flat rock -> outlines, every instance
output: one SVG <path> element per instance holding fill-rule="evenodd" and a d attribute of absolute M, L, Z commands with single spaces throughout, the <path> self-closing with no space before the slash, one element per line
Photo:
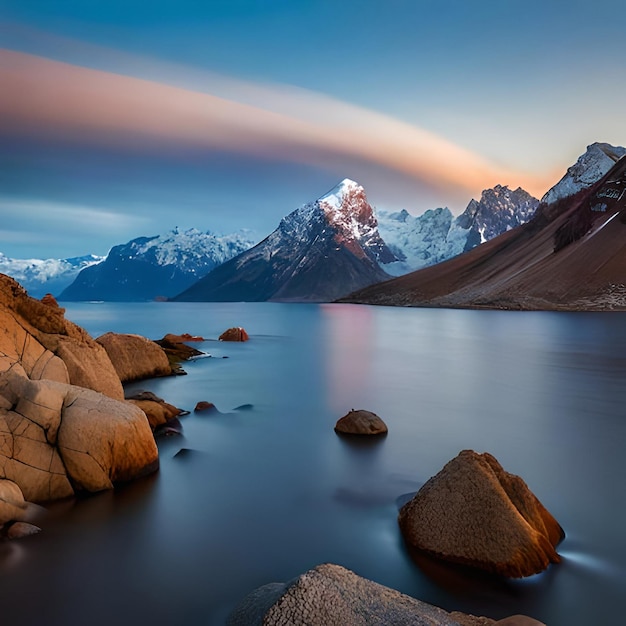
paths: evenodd
<path fill-rule="evenodd" d="M 398 519 L 405 541 L 412 547 L 450 561 L 477 567 L 493 573 L 516 578 L 538 573 L 561 560 L 555 548 L 564 536 L 562 528 L 531 491 L 520 477 L 505 472 L 495 458 L 487 453 L 479 454 L 471 450 L 464 450 L 438 473 L 426 482 L 413 498 L 401 508 Z"/>

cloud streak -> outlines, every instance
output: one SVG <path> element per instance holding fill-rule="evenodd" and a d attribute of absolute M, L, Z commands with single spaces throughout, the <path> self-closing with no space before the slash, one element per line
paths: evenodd
<path fill-rule="evenodd" d="M 541 195 L 552 180 L 502 168 L 473 153 L 427 131 L 378 113 L 305 90 L 280 86 L 263 86 L 232 80 L 216 87 L 231 93 L 233 97 L 227 98 L 158 82 L 78 66 L 24 53 L 0 49 L 0 133 L 39 137 L 140 151 L 159 149 L 223 150 L 267 159 L 290 160 L 321 167 L 338 158 L 364 161 L 402 173 L 431 188 L 443 190 L 464 200 L 497 183 L 522 186 L 535 195 Z"/>

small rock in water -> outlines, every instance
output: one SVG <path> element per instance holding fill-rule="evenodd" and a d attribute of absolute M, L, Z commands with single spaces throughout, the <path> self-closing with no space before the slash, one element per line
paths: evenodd
<path fill-rule="evenodd" d="M 249 336 L 245 330 L 241 327 L 233 327 L 228 329 L 221 334 L 219 338 L 220 341 L 244 342 L 249 340 Z"/>
<path fill-rule="evenodd" d="M 8 527 L 7 534 L 7 539 L 18 539 L 32 535 L 41 532 L 41 528 L 32 524 L 25 522 L 15 522 Z"/>
<path fill-rule="evenodd" d="M 233 409 L 233 411 L 248 411 L 253 409 L 254 408 L 252 404 L 243 404 Z"/>
<path fill-rule="evenodd" d="M 199 401 L 196 405 L 194 409 L 195 412 L 208 412 L 212 413 L 215 412 L 219 412 L 214 404 L 210 402 L 206 401 Z"/>
<path fill-rule="evenodd" d="M 388 430 L 386 425 L 381 418 L 374 413 L 364 410 L 352 410 L 336 422 L 335 431 L 342 434 L 365 435 L 379 435 L 386 434 Z"/>

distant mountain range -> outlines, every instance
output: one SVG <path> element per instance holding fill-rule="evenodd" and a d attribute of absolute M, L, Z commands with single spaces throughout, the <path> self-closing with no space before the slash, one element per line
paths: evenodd
<path fill-rule="evenodd" d="M 527 222 L 533 215 L 540 202 L 522 189 L 511 190 L 505 186 L 498 185 L 492 189 L 483 190 L 480 200 L 471 200 L 464 212 L 455 218 L 447 207 L 430 210 L 415 218 L 405 210 L 395 213 L 377 211 L 379 232 L 399 260 L 382 266 L 389 274 L 399 275 L 449 259 L 517 226 Z"/>
<path fill-rule="evenodd" d="M 591 185 L 589 178 L 578 184 L 578 191 L 548 204 L 543 202 L 530 222 L 516 229 L 503 234 L 469 252 L 442 263 L 373 286 L 345 297 L 342 301 L 373 304 L 454 307 L 477 307 L 517 309 L 579 310 L 626 310 L 626 158 L 616 161 L 605 175 Z M 570 185 L 573 174 L 565 184 Z"/>
<path fill-rule="evenodd" d="M 364 286 L 443 262 L 528 222 L 537 210 L 540 202 L 520 188 L 513 190 L 501 185 L 485 190 L 479 200 L 472 199 L 463 213 L 455 218 L 447 208 L 432 209 L 416 217 L 405 210 L 394 213 L 371 209 L 361 185 L 347 179 L 322 197 L 297 209 L 284 218 L 274 232 L 257 245 L 245 231 L 223 236 L 191 229 L 184 231 L 175 230 L 163 235 L 139 238 L 113 248 L 105 258 L 93 256 L 59 260 L 23 260 L 9 259 L 0 254 L 0 272 L 16 277 L 35 297 L 50 292 L 62 300 L 96 300 L 131 301 L 167 298 L 198 300 L 332 300 Z M 555 186 L 543 196 L 542 205 L 549 205 L 590 187 L 609 171 L 626 150 L 602 142 L 591 145 Z"/>
<path fill-rule="evenodd" d="M 133 301 L 152 300 L 159 297 L 167 298 L 175 295 L 201 278 L 217 266 L 252 246 L 254 242 L 245 231 L 222 236 L 193 229 L 182 231 L 176 229 L 164 235 L 137 238 L 127 243 L 113 247 L 104 261 L 82 270 L 73 283 L 60 293 L 59 299 L 69 301 L 101 300 L 112 301 Z"/>
<path fill-rule="evenodd" d="M 64 259 L 11 259 L 0 253 L 0 273 L 11 276 L 26 288 L 31 296 L 40 298 L 47 293 L 58 294 L 75 280 L 82 270 L 101 262 L 105 257 L 93 255 L 89 255 Z"/>
<path fill-rule="evenodd" d="M 295 210 L 282 220 L 276 230 L 254 247 L 218 267 L 174 299 L 181 301 L 262 301 L 270 300 L 329 301 L 356 289 L 389 278 L 380 266 L 397 260 L 380 236 L 372 208 L 367 201 L 363 187 L 351 180 L 346 179 L 322 197 Z"/>

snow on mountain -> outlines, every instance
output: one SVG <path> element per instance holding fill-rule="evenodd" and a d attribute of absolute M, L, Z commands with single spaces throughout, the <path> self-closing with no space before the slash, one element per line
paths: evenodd
<path fill-rule="evenodd" d="M 505 186 L 498 185 L 492 189 L 488 189 L 483 192 L 479 201 L 472 199 L 463 213 L 455 219 L 447 208 L 430 209 L 420 216 L 412 216 L 406 210 L 396 213 L 377 211 L 380 235 L 400 260 L 383 266 L 386 272 L 398 276 L 449 259 L 529 220 L 537 208 L 539 201 L 520 188 L 512 190 Z"/>
<path fill-rule="evenodd" d="M 390 213 L 383 210 L 377 210 L 378 228 L 381 236 L 395 256 L 400 260 L 383 265 L 388 274 L 397 275 L 405 274 L 418 268 L 437 263 L 450 257 L 450 243 L 446 240 L 453 221 L 453 216 L 447 207 L 428 210 L 420 216 L 413 216 L 405 210 L 398 212 Z"/>
<path fill-rule="evenodd" d="M 390 278 L 378 265 L 397 260 L 379 235 L 376 218 L 366 198 L 364 189 L 356 182 L 344 178 L 336 187 L 316 200 L 300 207 L 282 219 L 276 230 L 256 246 L 212 271 L 203 279 L 174 299 L 185 301 L 234 301 L 295 300 L 324 301 L 332 300 L 362 286 Z"/>
<path fill-rule="evenodd" d="M 81 270 L 99 263 L 106 257 L 91 255 L 62 259 L 11 259 L 0 252 L 0 273 L 10 276 L 19 282 L 33 297 L 40 298 L 47 293 L 58 294 L 74 281 Z"/>
<path fill-rule="evenodd" d="M 186 288 L 219 265 L 252 246 L 254 242 L 247 231 L 223 235 L 191 229 L 182 231 L 177 228 L 163 235 L 137 238 L 127 243 L 113 247 L 103 262 L 80 273 L 72 284 L 60 294 L 60 300 L 97 300 L 128 301 L 149 300 L 159 297 L 169 297 Z"/>
<path fill-rule="evenodd" d="M 542 203 L 550 204 L 560 199 L 574 194 L 581 190 L 589 187 L 605 175 L 626 152 L 626 148 L 597 142 L 588 146 L 586 152 L 578 158 L 577 162 L 569 167 L 562 179 L 543 196 Z"/>

